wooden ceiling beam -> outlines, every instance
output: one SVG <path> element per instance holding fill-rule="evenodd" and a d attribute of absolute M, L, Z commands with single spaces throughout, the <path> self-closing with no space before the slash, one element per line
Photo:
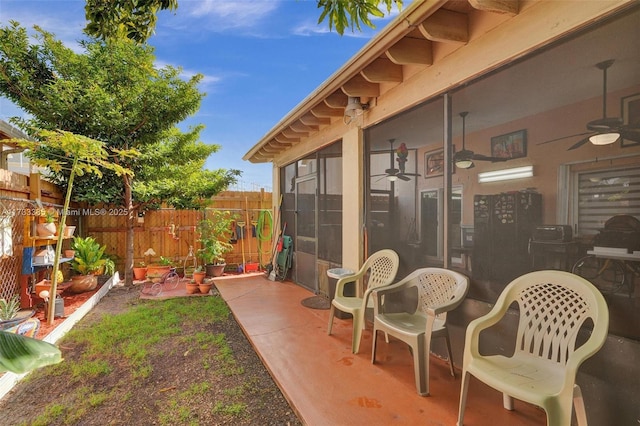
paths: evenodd
<path fill-rule="evenodd" d="M 274 139 L 269 142 L 266 145 L 273 148 L 282 150 L 290 148 L 293 144 L 291 143 L 282 143 Z"/>
<path fill-rule="evenodd" d="M 378 97 L 380 93 L 380 89 L 379 84 L 368 82 L 361 74 L 357 74 L 341 87 L 342 91 L 347 95 L 351 97 Z"/>
<path fill-rule="evenodd" d="M 331 123 L 331 120 L 328 118 L 320 118 L 314 115 L 310 112 L 301 117 L 300 120 L 301 123 L 308 126 L 318 126 L 327 125 Z"/>
<path fill-rule="evenodd" d="M 272 154 L 274 153 L 278 153 L 286 149 L 284 146 L 279 148 L 273 147 L 269 145 L 266 145 L 261 148 L 261 151 L 263 151 L 266 153 Z"/>
<path fill-rule="evenodd" d="M 440 9 L 419 25 L 419 29 L 421 33 L 426 39 L 437 42 L 466 44 L 469 40 L 468 25 L 468 16 L 463 13 L 455 12 L 443 9 Z"/>
<path fill-rule="evenodd" d="M 514 16 L 518 14 L 519 10 L 519 0 L 469 0 L 469 4 L 473 7 L 478 10 L 497 13 L 506 14 Z"/>
<path fill-rule="evenodd" d="M 281 131 L 282 135 L 292 139 L 299 139 L 299 140 L 303 137 L 309 136 L 307 132 L 299 132 L 295 131 L 291 128 L 288 128 Z"/>
<path fill-rule="evenodd" d="M 319 126 L 309 126 L 304 124 L 299 120 L 290 125 L 290 129 L 297 132 L 304 133 L 309 133 L 314 132 L 319 130 Z"/>
<path fill-rule="evenodd" d="M 393 62 L 400 65 L 418 64 L 425 65 L 432 65 L 433 62 L 432 47 L 431 41 L 422 38 L 415 38 L 405 37 L 387 50 L 386 54 L 389 59 Z"/>
<path fill-rule="evenodd" d="M 326 118 L 339 117 L 343 115 L 343 107 L 339 108 L 335 108 L 328 106 L 324 101 L 311 109 L 311 113 L 315 116 L 319 118 Z"/>
<path fill-rule="evenodd" d="M 337 91 L 327 97 L 324 101 L 329 108 L 337 108 L 342 110 L 346 107 L 348 102 L 348 96 L 341 91 Z"/>
<path fill-rule="evenodd" d="M 377 59 L 361 71 L 362 76 L 368 81 L 373 83 L 390 82 L 403 82 L 403 73 L 402 66 L 394 63 L 386 57 L 382 57 Z"/>
<path fill-rule="evenodd" d="M 282 134 L 277 134 L 274 138 L 276 141 L 284 145 L 292 145 L 296 143 L 300 142 L 300 138 L 291 138 L 286 136 Z"/>

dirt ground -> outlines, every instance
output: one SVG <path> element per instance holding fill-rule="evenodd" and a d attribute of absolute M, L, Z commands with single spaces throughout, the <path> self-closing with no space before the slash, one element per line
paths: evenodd
<path fill-rule="evenodd" d="M 29 377 L 22 381 L 0 401 L 0 425 L 5 426 L 46 424 L 105 425 L 152 425 L 156 424 L 221 425 L 297 425 L 301 424 L 233 318 L 230 314 L 227 320 L 214 325 L 214 330 L 189 330 L 194 333 L 202 332 L 225 333 L 229 345 L 237 362 L 244 370 L 244 375 L 215 375 L 203 370 L 201 358 L 184 356 L 180 339 L 171 339 L 163 344 L 163 356 L 153 361 L 153 374 L 141 383 L 125 385 L 116 377 L 127 375 L 126 371 L 115 371 L 99 381 L 85 384 L 92 387 L 93 392 L 115 392 L 126 396 L 125 403 L 117 403 L 124 398 L 113 398 L 113 403 L 109 402 L 95 406 L 77 416 L 77 420 L 65 423 L 42 422 L 44 411 L 50 413 L 52 401 L 62 400 L 71 391 L 70 386 L 77 390 L 78 384 L 71 385 L 65 376 Z M 232 415 L 216 410 L 217 397 L 189 396 L 188 408 L 192 414 L 181 419 L 162 420 L 158 413 L 172 409 L 169 405 L 180 399 L 178 395 L 192 384 L 208 382 L 212 390 L 218 390 L 221 399 L 223 391 L 244 386 L 240 403 L 246 407 L 241 415 Z M 114 287 L 87 316 L 85 316 L 75 327 L 85 327 L 96 321 L 103 315 L 116 314 L 139 302 L 139 288 Z M 78 355 L 79 348 L 61 346 L 65 362 L 72 362 Z M 51 419 L 52 415 L 47 413 L 46 418 Z"/>

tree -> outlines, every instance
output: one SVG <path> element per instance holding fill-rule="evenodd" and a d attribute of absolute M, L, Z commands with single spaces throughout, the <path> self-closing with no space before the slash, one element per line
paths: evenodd
<path fill-rule="evenodd" d="M 34 129 L 33 133 L 37 140 L 33 141 L 14 139 L 10 140 L 28 149 L 28 154 L 38 166 L 46 167 L 53 171 L 59 172 L 65 169 L 69 174 L 64 204 L 58 225 L 56 250 L 53 263 L 52 280 L 49 295 L 56 295 L 57 291 L 59 263 L 61 257 L 64 229 L 69 209 L 75 176 L 96 175 L 102 178 L 102 170 L 109 170 L 119 176 L 126 175 L 133 176 L 131 171 L 117 164 L 116 159 L 135 158 L 139 153 L 134 150 L 108 152 L 102 142 L 68 132 L 58 130 L 54 131 Z M 54 319 L 55 303 L 49 303 L 48 316 L 48 324 L 52 326 Z M 61 155 L 37 155 L 43 150 L 48 152 L 57 151 L 65 154 Z"/>
<path fill-rule="evenodd" d="M 126 283 L 132 283 L 131 271 L 133 266 L 133 226 L 140 203 L 151 203 L 166 200 L 179 207 L 196 205 L 235 181 L 238 170 L 202 171 L 205 159 L 219 148 L 198 142 L 199 127 L 183 135 L 174 126 L 198 110 L 203 95 L 196 87 L 202 76 L 198 74 L 186 82 L 179 78 L 180 70 L 172 67 L 154 68 L 153 48 L 124 39 L 93 40 L 80 43 L 86 52 L 79 54 L 67 48 L 52 35 L 36 27 L 37 33 L 36 42 L 31 45 L 25 29 L 13 21 L 10 26 L 0 28 L 0 92 L 34 117 L 30 119 L 12 119 L 14 123 L 28 132 L 32 128 L 50 130 L 58 129 L 103 142 L 108 150 L 122 150 L 137 149 L 141 154 L 138 158 L 113 158 L 116 164 L 134 172 L 136 177 L 126 174 L 119 176 L 107 170 L 99 180 L 87 175 L 79 176 L 74 186 L 75 199 L 107 202 L 125 206 L 129 214 L 125 276 Z M 54 147 L 44 147 L 33 154 L 42 158 L 54 158 L 66 153 Z M 53 180 L 63 184 L 69 180 L 69 170 L 53 170 Z M 193 187 L 184 191 L 186 181 Z"/>
<path fill-rule="evenodd" d="M 158 12 L 162 10 L 175 10 L 178 6 L 178 0 L 148 0 L 144 1 L 136 0 L 86 0 L 85 12 L 86 18 L 89 22 L 85 28 L 86 33 L 97 38 L 106 39 L 124 36 L 137 42 L 144 42 L 154 33 Z M 341 36 L 346 28 L 361 30 L 361 24 L 375 29 L 375 25 L 369 18 L 370 16 L 383 17 L 384 13 L 379 8 L 380 4 L 385 6 L 388 14 L 395 4 L 400 10 L 403 4 L 402 0 L 317 0 L 317 5 L 322 11 L 318 24 L 327 19 L 331 30 L 333 26 Z"/>

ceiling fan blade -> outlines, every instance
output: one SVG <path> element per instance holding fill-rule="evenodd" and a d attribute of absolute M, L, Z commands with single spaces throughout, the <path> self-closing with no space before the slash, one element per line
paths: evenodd
<path fill-rule="evenodd" d="M 409 181 L 410 179 L 409 177 L 403 174 L 400 174 L 396 175 L 397 178 L 404 181 Z"/>
<path fill-rule="evenodd" d="M 389 175 L 388 173 L 383 173 L 381 174 L 375 174 L 370 176 L 370 177 L 374 177 L 385 176 L 385 177 Z"/>
<path fill-rule="evenodd" d="M 416 173 L 402 173 L 402 175 L 409 176 L 419 176 L 417 177 L 421 176 L 420 174 Z"/>
<path fill-rule="evenodd" d="M 582 139 L 567 149 L 570 150 L 577 149 L 589 141 L 589 138 L 587 137 Z"/>
<path fill-rule="evenodd" d="M 479 154 L 473 154 L 472 159 L 475 160 L 484 161 L 499 162 L 503 162 L 509 160 L 509 158 L 507 157 L 492 157 Z"/>
<path fill-rule="evenodd" d="M 537 144 L 537 145 L 541 145 L 554 142 L 561 140 L 570 138 L 578 136 L 582 136 L 594 133 L 592 132 L 585 132 L 581 133 L 565 136 L 558 138 L 557 138 L 550 140 L 545 141 Z"/>

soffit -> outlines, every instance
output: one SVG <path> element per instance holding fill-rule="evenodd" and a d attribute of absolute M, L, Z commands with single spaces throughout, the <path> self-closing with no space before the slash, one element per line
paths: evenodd
<path fill-rule="evenodd" d="M 255 163 L 272 162 L 284 152 L 328 127 L 341 124 L 349 96 L 360 97 L 363 104 L 369 102 L 373 115 L 381 115 L 375 113 L 377 98 L 399 86 L 422 70 L 429 68 L 436 73 L 439 63 L 462 47 L 469 51 L 475 39 L 480 38 L 479 33 L 489 33 L 504 24 L 527 8 L 541 5 L 538 1 L 468 0 L 426 0 L 413 3 L 348 62 L 292 110 L 255 145 L 243 158 Z M 602 2 L 600 14 L 609 13 L 632 2 L 621 0 Z M 580 2 L 576 1 L 576 7 L 580 7 Z"/>

